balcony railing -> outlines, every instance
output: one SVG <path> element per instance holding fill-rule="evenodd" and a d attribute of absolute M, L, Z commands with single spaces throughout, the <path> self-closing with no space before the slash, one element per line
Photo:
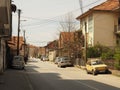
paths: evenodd
<path fill-rule="evenodd" d="M 120 34 L 120 25 L 115 25 L 114 30 L 116 34 Z"/>

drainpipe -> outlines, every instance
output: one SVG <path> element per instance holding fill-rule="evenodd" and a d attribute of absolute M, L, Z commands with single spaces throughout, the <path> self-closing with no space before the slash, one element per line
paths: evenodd
<path fill-rule="evenodd" d="M 85 21 L 85 64 L 87 61 L 87 23 Z"/>

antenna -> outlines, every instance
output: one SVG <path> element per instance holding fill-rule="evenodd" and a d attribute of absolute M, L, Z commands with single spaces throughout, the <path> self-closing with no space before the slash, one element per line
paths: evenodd
<path fill-rule="evenodd" d="M 82 0 L 79 0 L 79 1 L 81 12 L 83 15 L 83 11 Z"/>

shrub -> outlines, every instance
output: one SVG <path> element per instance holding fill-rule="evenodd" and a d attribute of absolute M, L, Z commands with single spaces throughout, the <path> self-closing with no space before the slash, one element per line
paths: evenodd
<path fill-rule="evenodd" d="M 99 48 L 93 47 L 89 47 L 87 50 L 87 57 L 89 58 L 93 58 L 100 57 L 100 53 L 98 49 Z"/>
<path fill-rule="evenodd" d="M 116 69 L 120 70 L 120 48 L 118 46 L 115 50 L 114 58 L 115 60 L 115 65 L 114 65 Z"/>
<path fill-rule="evenodd" d="M 113 51 L 109 49 L 109 50 L 106 51 L 108 52 L 104 51 L 106 52 L 102 52 L 101 57 L 103 60 L 109 59 L 113 59 L 114 55 L 114 52 Z"/>
<path fill-rule="evenodd" d="M 102 53 L 106 53 L 109 49 L 108 47 L 103 46 L 99 44 L 98 44 L 93 47 L 89 47 L 87 50 L 87 54 L 88 58 L 92 58 L 101 57 Z M 105 54 L 103 54 L 103 57 L 107 55 Z"/>

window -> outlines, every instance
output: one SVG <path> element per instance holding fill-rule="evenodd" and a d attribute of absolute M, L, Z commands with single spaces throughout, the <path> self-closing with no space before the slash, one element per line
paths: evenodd
<path fill-rule="evenodd" d="M 120 25 L 120 16 L 118 19 L 118 25 Z"/>
<path fill-rule="evenodd" d="M 88 31 L 91 32 L 93 31 L 93 16 L 91 14 L 88 18 Z"/>

